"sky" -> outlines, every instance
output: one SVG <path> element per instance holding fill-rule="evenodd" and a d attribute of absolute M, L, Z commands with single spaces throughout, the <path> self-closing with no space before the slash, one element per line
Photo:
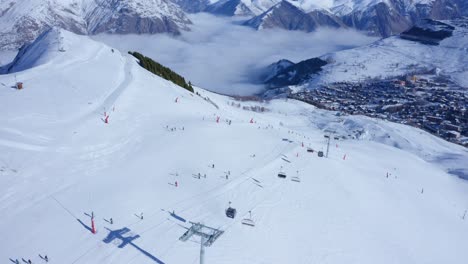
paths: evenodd
<path fill-rule="evenodd" d="M 370 43 L 376 39 L 357 32 L 353 30 L 341 30 L 323 29 L 313 33 L 279 30 L 266 30 L 258 31 L 248 27 L 240 25 L 241 21 L 237 18 L 218 17 L 204 13 L 189 15 L 193 23 L 191 30 L 175 37 L 166 34 L 146 35 L 100 35 L 92 37 L 125 52 L 130 51 L 137 51 L 169 67 L 183 76 L 197 86 L 216 92 L 232 95 L 251 95 L 262 91 L 264 87 L 257 82 L 261 71 L 270 64 L 282 59 L 287 59 L 295 62 L 323 55 L 327 53 L 350 48 Z"/>

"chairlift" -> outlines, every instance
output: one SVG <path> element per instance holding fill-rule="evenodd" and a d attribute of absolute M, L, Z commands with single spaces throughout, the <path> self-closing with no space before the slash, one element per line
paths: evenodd
<path fill-rule="evenodd" d="M 300 179 L 298 175 L 298 171 L 297 170 L 297 175 L 292 177 L 291 180 L 292 181 L 296 182 L 300 182 Z"/>
<path fill-rule="evenodd" d="M 227 211 L 225 212 L 227 217 L 231 218 L 235 218 L 237 212 L 235 208 L 233 208 L 230 206 L 231 204 L 231 202 L 229 202 L 229 207 L 225 210 Z"/>
<path fill-rule="evenodd" d="M 251 211 L 249 211 L 249 218 L 245 218 L 242 220 L 242 224 L 245 225 L 254 227 L 255 226 L 255 222 L 252 219 L 251 215 Z"/>

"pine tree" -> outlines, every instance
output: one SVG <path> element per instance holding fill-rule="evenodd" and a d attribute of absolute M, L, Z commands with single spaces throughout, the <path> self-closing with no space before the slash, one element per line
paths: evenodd
<path fill-rule="evenodd" d="M 170 81 L 179 86 L 193 93 L 194 91 L 192 86 L 189 81 L 188 85 L 184 78 L 169 68 L 164 66 L 148 57 L 145 56 L 137 52 L 129 52 L 129 53 L 139 60 L 139 64 L 144 68 L 149 71 L 165 79 Z"/>

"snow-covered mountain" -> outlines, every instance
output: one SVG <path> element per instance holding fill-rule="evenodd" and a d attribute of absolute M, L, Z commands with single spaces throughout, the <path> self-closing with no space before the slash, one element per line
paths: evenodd
<path fill-rule="evenodd" d="M 279 73 L 290 66 L 294 65 L 294 63 L 288 60 L 284 59 L 282 59 L 277 62 L 273 63 L 266 67 L 263 73 L 259 78 L 262 82 L 266 81 L 277 75 Z"/>
<path fill-rule="evenodd" d="M 111 33 L 157 33 L 166 32 L 177 34 L 182 30 L 188 30 L 190 21 L 180 7 L 167 0 L 131 0 L 127 1 L 117 0 L 5 0 L 0 2 L 0 49 L 8 49 L 17 48 L 26 43 L 31 41 L 48 28 L 57 26 L 79 34 L 95 34 L 104 32 Z"/>
<path fill-rule="evenodd" d="M 344 23 L 357 29 L 368 31 L 375 35 L 380 35 L 386 37 L 391 35 L 400 33 L 410 27 L 415 23 L 424 18 L 441 19 L 450 19 L 462 16 L 464 11 L 459 5 L 458 0 L 419 0 L 415 1 L 399 0 L 383 0 L 372 1 L 367 0 L 363 1 L 348 1 L 336 6 L 331 9 L 341 16 Z"/>
<path fill-rule="evenodd" d="M 319 58 L 327 63 L 317 76 L 315 69 L 310 72 L 311 78 L 301 78 L 299 83 L 308 83 L 304 87 L 336 82 L 356 82 L 368 79 L 392 78 L 418 72 L 436 72 L 440 75 L 448 76 L 456 83 L 462 87 L 468 87 L 468 55 L 467 51 L 468 43 L 468 24 L 466 19 L 440 22 L 431 20 L 423 20 L 401 35 L 387 38 L 365 46 L 324 55 Z M 296 82 L 282 83 L 283 86 L 299 84 Z M 289 76 L 292 81 L 297 76 Z M 290 75 L 295 74 L 294 70 Z M 302 75 L 307 76 L 307 72 Z"/>
<path fill-rule="evenodd" d="M 18 56 L 16 74 L 0 75 L 0 202 L 2 240 L 0 259 L 6 263 L 31 259 L 33 263 L 42 263 L 46 254 L 50 263 L 103 264 L 144 263 L 192 263 L 198 260 L 200 238 L 195 236 L 185 242 L 178 240 L 195 221 L 225 231 L 205 252 L 206 263 L 298 263 L 463 263 L 468 257 L 467 182 L 446 172 L 453 169 L 468 170 L 468 154 L 466 149 L 439 139 L 415 128 L 360 116 L 339 116 L 294 100 L 274 100 L 268 103 L 242 101 L 196 88 L 196 93 L 191 93 L 148 72 L 139 65 L 135 58 L 89 38 L 61 30 L 50 30 Z M 334 130 L 328 158 L 317 157 L 317 151 L 327 150 L 325 132 Z M 226 217 L 225 210 L 230 205 L 238 210 L 235 219 Z M 254 220 L 255 228 L 241 223 L 244 218 Z M 22 90 L 10 89 L 17 81 L 24 83 Z M 285 172 L 286 179 L 277 177 L 278 172 Z M 92 234 L 91 215 L 97 233 Z"/>
<path fill-rule="evenodd" d="M 185 11 L 189 13 L 195 13 L 203 11 L 211 4 L 217 1 L 215 0 L 172 0 L 170 1 L 178 5 Z"/>
<path fill-rule="evenodd" d="M 462 263 L 468 256 L 466 249 L 468 226 L 466 218 L 468 183 L 446 172 L 451 169 L 467 169 L 468 154 L 466 149 L 439 139 L 415 128 L 358 116 L 335 117 L 335 113 L 323 111 L 294 100 L 275 100 L 268 103 L 238 101 L 197 88 L 193 94 L 144 70 L 134 58 L 86 37 L 55 29 L 44 34 L 17 58 L 19 72 L 0 76 L 0 121 L 3 125 L 0 129 L 0 230 L 5 241 L 0 248 L 0 259 L 11 262 L 31 259 L 33 263 L 41 263 L 46 254 L 50 263 L 143 263 L 191 263 L 199 258 L 198 236 L 184 242 L 179 239 L 195 221 L 225 231 L 206 252 L 206 261 L 210 263 L 313 263 L 325 260 L 329 263 L 442 263 Z M 332 139 L 328 158 L 319 158 L 316 153 L 326 149 L 325 131 L 335 131 L 338 140 Z M 228 204 L 237 209 L 237 216 L 233 219 L 224 216 Z M 22 90 L 8 88 L 16 81 L 24 82 Z M 243 218 L 253 219 L 255 228 L 241 224 Z M 98 233 L 92 235 L 91 214 Z M 285 180 L 277 177 L 279 170 L 287 175 Z M 35 56 L 34 64 L 26 60 Z"/>
<path fill-rule="evenodd" d="M 408 40 L 408 36 L 403 37 L 397 36 L 382 40 L 368 46 L 342 51 L 322 57 L 325 60 L 331 62 L 324 69 L 317 81 L 323 83 L 333 81 L 355 81 L 372 78 L 386 78 L 404 75 L 413 72 L 436 71 L 440 75 L 450 76 L 451 79 L 462 87 L 468 87 L 467 77 L 468 75 L 468 55 L 467 51 L 468 43 L 468 23 L 455 21 L 443 21 L 447 24 L 454 27 L 453 32 L 446 35 L 446 39 L 440 40 L 439 45 L 430 45 Z M 420 28 L 427 28 L 424 25 Z"/>
<path fill-rule="evenodd" d="M 279 71 L 273 76 L 265 80 L 264 82 L 267 88 L 279 88 L 291 85 L 297 85 L 309 80 L 314 76 L 321 71 L 323 67 L 328 63 L 320 58 L 313 58 L 306 60 L 302 61 L 295 64 L 290 65 Z"/>
<path fill-rule="evenodd" d="M 255 16 L 261 14 L 282 0 L 219 0 L 206 8 L 205 11 L 211 13 L 219 15 L 235 16 Z"/>
<path fill-rule="evenodd" d="M 336 28 L 344 26 L 342 22 L 332 14 L 324 10 L 315 10 L 310 13 L 306 13 L 302 10 L 288 1 L 284 0 L 275 5 L 265 12 L 245 22 L 245 25 L 250 26 L 257 29 L 278 28 L 289 30 L 299 30 L 309 32 L 313 31 L 320 27 L 329 27 Z"/>
<path fill-rule="evenodd" d="M 277 9 L 274 13 L 275 8 L 270 9 L 259 15 L 251 19 L 247 24 L 258 29 L 276 27 L 285 29 L 309 31 L 311 28 L 310 24 L 318 24 L 330 27 L 342 27 L 343 25 L 360 30 L 365 31 L 373 35 L 386 37 L 400 33 L 409 28 L 417 22 L 424 18 L 441 19 L 450 19 L 460 17 L 468 14 L 468 6 L 464 0 L 417 0 L 413 1 L 405 0 L 335 0 L 323 1 L 301 0 L 284 0 L 285 3 L 279 4 Z M 293 12 L 279 11 L 286 8 L 287 4 L 296 6 L 299 10 Z M 314 22 L 306 15 L 312 16 Z M 281 21 L 281 23 L 273 22 L 271 21 Z M 292 10 L 289 6 L 287 10 Z"/>

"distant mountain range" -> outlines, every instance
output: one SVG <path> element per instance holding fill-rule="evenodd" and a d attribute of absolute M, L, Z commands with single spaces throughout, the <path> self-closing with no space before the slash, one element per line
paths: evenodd
<path fill-rule="evenodd" d="M 279 28 L 289 30 L 300 30 L 308 32 L 313 31 L 320 27 L 329 27 L 334 28 L 343 27 L 347 27 L 365 31 L 372 35 L 386 37 L 403 32 L 422 19 L 426 18 L 437 19 L 451 19 L 463 16 L 468 14 L 467 1 L 460 0 L 363 0 L 333 1 L 334 5 L 328 5 L 324 4 L 320 6 L 310 4 L 307 0 L 288 1 L 283 0 L 262 13 L 249 20 L 245 24 L 259 30 L 269 28 Z"/>
<path fill-rule="evenodd" d="M 116 33 L 120 34 L 129 33 L 159 33 L 166 32 L 174 34 L 179 34 L 181 30 L 188 30 L 191 22 L 181 8 L 168 0 L 40 0 L 2 0 L 0 4 L 0 49 L 7 49 L 18 48 L 23 44 L 33 40 L 48 28 L 59 27 L 79 34 Z"/>
<path fill-rule="evenodd" d="M 352 28 L 367 32 L 372 35 L 386 37 L 403 32 L 422 19 L 426 18 L 437 19 L 451 19 L 468 15 L 468 1 L 464 0 L 332 0 L 328 1 L 306 0 L 125 0 L 3 0 L 0 4 L 0 49 L 17 49 L 23 44 L 31 41 L 48 28 L 56 26 L 80 34 L 114 33 L 118 34 L 133 33 L 164 33 L 179 34 L 185 30 L 190 30 L 191 23 L 186 13 L 208 12 L 217 15 L 246 17 L 245 25 L 260 30 L 272 28 L 310 32 L 322 27 L 335 28 Z"/>

